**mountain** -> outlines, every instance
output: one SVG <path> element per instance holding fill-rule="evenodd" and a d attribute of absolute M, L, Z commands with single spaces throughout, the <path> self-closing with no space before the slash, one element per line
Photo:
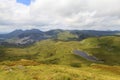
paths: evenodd
<path fill-rule="evenodd" d="M 38 38 L 44 36 L 44 32 L 41 31 L 36 29 L 31 29 L 33 30 L 27 30 L 22 33 L 19 35 L 17 36 L 20 38 L 28 37 L 33 38 Z"/>
<path fill-rule="evenodd" d="M 33 43 L 36 42 L 47 39 L 59 40 L 64 41 L 70 41 L 77 40 L 77 41 L 85 39 L 85 38 L 94 37 L 106 36 L 115 35 L 119 36 L 120 32 L 120 31 L 102 31 L 86 30 L 62 30 L 60 29 L 52 30 L 44 32 L 37 29 L 33 29 L 29 30 L 24 30 L 26 31 L 20 30 L 16 30 L 10 33 L 6 34 L 0 34 L 0 44 L 3 44 L 3 41 L 6 46 L 8 44 L 12 45 L 10 44 L 16 45 L 14 44 L 19 45 L 28 45 Z"/>
<path fill-rule="evenodd" d="M 16 37 L 25 31 L 19 30 L 15 30 L 15 31 L 5 34 L 0 34 L 0 38 L 3 39 L 7 39 L 11 38 Z"/>
<path fill-rule="evenodd" d="M 120 31 L 103 31 L 89 30 L 80 30 L 82 31 L 78 30 L 71 30 L 70 32 L 73 34 L 78 35 L 78 40 L 82 40 L 89 37 L 96 37 L 105 36 L 118 35 L 119 36 Z"/>
<path fill-rule="evenodd" d="M 44 36 L 44 32 L 41 31 L 37 29 L 34 29 L 30 30 L 24 30 L 26 31 L 20 30 L 16 30 L 10 33 L 6 34 L 1 34 L 0 36 L 1 40 L 3 38 L 5 42 L 5 44 L 10 44 L 8 45 L 12 44 L 10 45 L 14 44 L 18 45 L 31 44 L 31 43 L 47 38 Z"/>

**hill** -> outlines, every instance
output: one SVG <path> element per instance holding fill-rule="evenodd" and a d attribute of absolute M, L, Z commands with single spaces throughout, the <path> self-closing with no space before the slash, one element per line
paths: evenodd
<path fill-rule="evenodd" d="M 79 50 L 84 52 L 88 54 L 89 55 L 97 57 L 99 60 L 103 61 L 104 64 L 115 65 L 119 65 L 120 63 L 119 58 L 120 54 L 119 49 L 120 51 L 120 37 L 114 36 L 108 36 L 108 37 L 90 38 L 80 41 L 69 41 L 65 42 L 63 41 L 59 41 L 49 40 L 51 39 L 41 41 L 36 43 L 32 46 L 25 48 L 6 48 L 5 54 L 6 53 L 8 57 L 5 58 L 9 60 L 10 60 L 10 58 L 14 60 L 14 58 L 18 60 L 18 59 L 22 58 L 33 59 L 39 62 L 50 64 L 60 64 L 73 65 L 74 63 L 77 64 L 87 63 L 91 63 L 91 61 L 89 61 L 77 55 L 75 55 L 73 51 L 75 50 Z M 17 56 L 18 57 L 13 57 L 13 56 Z"/>
<path fill-rule="evenodd" d="M 81 41 L 58 41 L 49 39 L 38 42 L 32 45 L 25 48 L 11 48 L 1 47 L 0 50 L 0 75 L 1 79 L 6 80 L 14 80 L 18 79 L 23 80 L 41 80 L 39 79 L 46 80 L 119 80 L 120 70 L 120 60 L 119 58 L 120 54 L 119 49 L 120 51 L 120 37 L 116 36 L 108 36 L 104 37 L 92 38 L 85 39 Z M 85 58 L 79 55 L 74 54 L 74 50 L 82 51 L 90 56 L 93 56 L 99 59 L 99 61 L 94 61 L 88 60 Z"/>

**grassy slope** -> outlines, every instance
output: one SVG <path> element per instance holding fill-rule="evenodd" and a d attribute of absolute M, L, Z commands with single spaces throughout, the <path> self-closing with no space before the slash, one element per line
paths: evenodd
<path fill-rule="evenodd" d="M 93 38 L 87 39 L 81 42 L 83 45 L 82 49 L 90 54 L 91 54 L 97 57 L 102 60 L 104 60 L 105 65 L 106 64 L 113 65 L 120 65 L 120 57 L 119 59 L 120 55 L 120 37 L 110 36 L 106 37 L 96 38 Z"/>
<path fill-rule="evenodd" d="M 42 65 L 34 66 L 10 66 L 12 67 L 2 66 L 0 68 L 0 79 L 3 80 L 119 80 L 120 76 L 119 78 L 120 70 L 118 74 L 117 70 L 116 72 L 111 72 L 110 70 L 108 71 L 104 69 L 108 68 L 106 69 L 112 68 L 111 70 L 118 68 L 116 67 L 103 66 L 107 68 L 100 69 L 102 68 L 98 68 L 102 66 L 95 66 L 95 65 L 92 67 L 87 67 L 77 68 L 66 66 L 58 65 L 60 66 L 56 65 L 46 65 L 40 64 Z M 6 69 L 9 68 L 9 70 Z"/>
<path fill-rule="evenodd" d="M 1 60 L 6 60 L 0 63 L 2 64 L 0 67 L 0 78 L 4 80 L 17 80 L 15 79 L 24 80 L 119 80 L 120 77 L 118 76 L 120 73 L 120 67 L 116 65 L 120 65 L 120 60 L 119 58 L 120 54 L 119 49 L 120 51 L 120 37 L 110 36 L 112 37 L 108 36 L 110 37 L 92 38 L 86 39 L 80 42 L 78 41 L 71 41 L 67 42 L 47 40 L 42 41 L 37 43 L 30 47 L 24 48 L 5 48 L 5 53 L 4 51 L 2 52 L 6 54 L 1 58 Z M 90 62 L 78 56 L 74 55 L 72 51 L 75 50 L 75 49 L 84 51 L 91 55 L 93 55 L 99 58 L 100 59 L 104 60 L 104 64 L 115 65 L 117 66 L 107 66 L 103 65 L 93 64 L 93 62 Z M 11 66 L 12 71 L 10 71 L 3 68 L 7 66 L 1 66 L 4 65 Z M 20 65 L 24 65 L 22 70 L 16 67 Z M 31 59 L 30 61 L 22 60 L 19 59 Z M 17 73 L 20 73 L 15 76 L 13 75 Z M 16 60 L 21 60 L 19 61 L 15 61 Z M 13 60 L 13 61 L 9 61 L 9 60 Z M 11 76 L 11 78 L 7 78 Z M 26 76 L 23 75 L 26 74 Z M 59 65 L 56 64 L 61 64 Z"/>
<path fill-rule="evenodd" d="M 13 60 L 17 59 L 18 60 L 22 58 L 31 59 L 33 59 L 39 62 L 41 62 L 49 64 L 49 63 L 56 64 L 68 64 L 73 65 L 78 63 L 79 64 L 88 64 L 92 63 L 80 57 L 73 54 L 73 50 L 79 50 L 84 51 L 91 55 L 95 56 L 101 60 L 103 60 L 105 64 L 114 65 L 119 65 L 120 63 L 119 57 L 120 55 L 120 51 L 119 53 L 120 47 L 120 37 L 110 36 L 108 37 L 92 38 L 86 39 L 80 42 L 78 41 L 71 41 L 67 42 L 57 41 L 47 40 L 41 41 L 37 43 L 30 47 L 24 48 L 10 48 L 6 49 L 6 52 L 5 52 L 8 57 L 5 59 L 11 60 L 9 59 Z M 4 57 L 3 57 L 4 59 L 6 58 Z M 13 57 L 14 56 L 16 57 Z"/>
<path fill-rule="evenodd" d="M 23 58 L 24 60 L 24 58 L 27 59 L 31 59 L 41 63 L 50 64 L 58 64 L 69 65 L 73 65 L 73 67 L 75 63 L 76 66 L 81 66 L 82 63 L 87 64 L 91 63 L 90 62 L 78 56 L 74 55 L 72 51 L 75 49 L 77 49 L 77 47 L 80 47 L 79 42 L 74 41 L 68 42 L 63 42 L 59 41 L 57 42 L 50 40 L 45 40 L 40 42 L 39 42 L 30 47 L 26 48 L 10 48 L 6 49 L 6 52 L 5 52 L 7 56 L 5 57 L 3 57 L 3 61 L 4 59 L 9 60 L 16 60 L 14 59 L 18 60 Z"/>

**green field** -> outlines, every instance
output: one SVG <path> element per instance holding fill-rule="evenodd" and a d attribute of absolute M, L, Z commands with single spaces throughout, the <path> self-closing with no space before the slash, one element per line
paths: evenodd
<path fill-rule="evenodd" d="M 24 48 L 19 48 L 1 47 L 0 50 L 0 80 L 119 80 L 120 70 L 120 37 L 114 36 L 108 36 L 106 37 L 90 38 L 80 41 L 65 41 L 49 40 L 51 39 L 41 41 L 34 44 L 28 47 Z M 103 62 L 92 62 L 87 60 L 80 56 L 74 54 L 73 52 L 74 50 L 78 50 L 86 52 L 89 55 L 97 57 L 98 59 L 102 61 Z"/>

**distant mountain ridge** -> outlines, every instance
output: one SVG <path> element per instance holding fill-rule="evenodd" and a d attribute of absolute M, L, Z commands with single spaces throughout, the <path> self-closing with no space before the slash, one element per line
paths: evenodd
<path fill-rule="evenodd" d="M 5 44 L 9 43 L 10 44 L 17 44 L 17 45 L 21 44 L 21 45 L 25 44 L 29 44 L 42 40 L 49 39 L 60 40 L 65 41 L 78 40 L 82 40 L 89 37 L 97 37 L 104 36 L 115 35 L 119 35 L 120 33 L 120 31 L 104 31 L 88 30 L 63 30 L 59 29 L 46 31 L 44 32 L 45 31 L 41 31 L 38 29 L 32 29 L 30 30 L 16 30 L 12 32 L 5 34 L 0 34 L 0 43 L 1 45 L 4 41 Z"/>

